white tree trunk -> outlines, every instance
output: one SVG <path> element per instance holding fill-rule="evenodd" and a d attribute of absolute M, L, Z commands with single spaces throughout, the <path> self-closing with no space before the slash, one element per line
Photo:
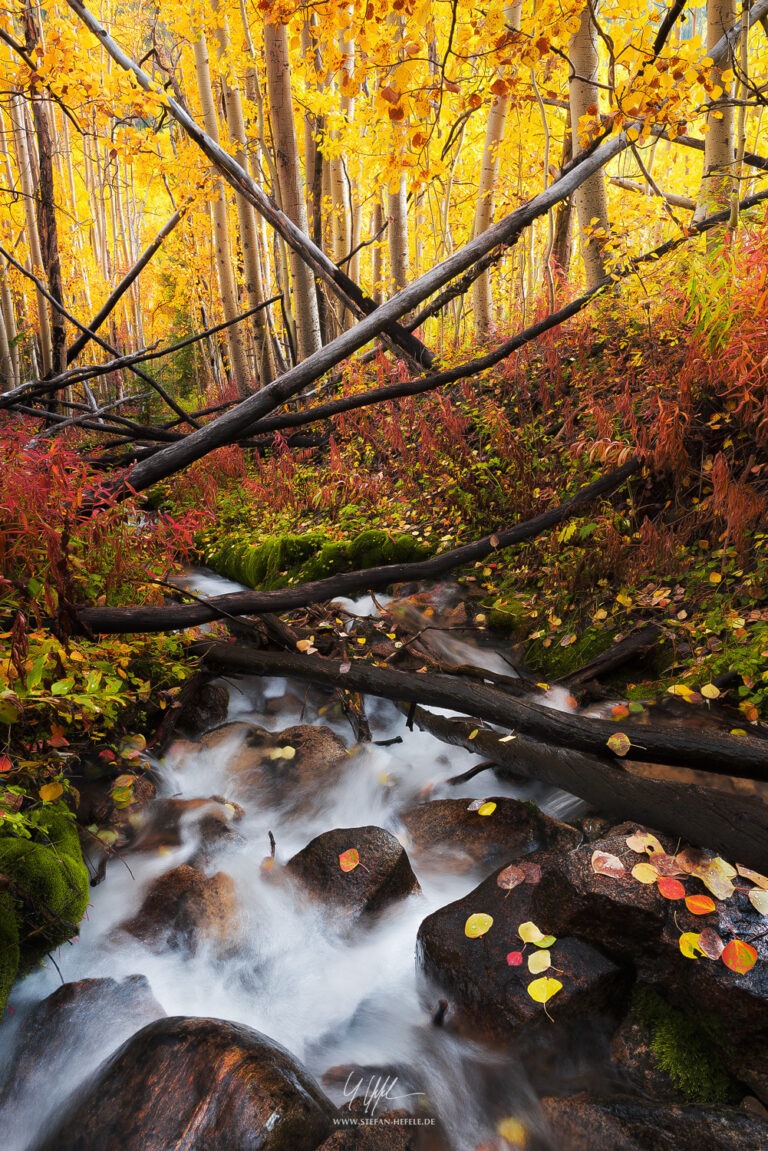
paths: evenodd
<path fill-rule="evenodd" d="M 491 225 L 493 218 L 493 203 L 498 179 L 500 156 L 509 105 L 509 95 L 505 93 L 493 96 L 488 115 L 472 234 L 477 236 Z M 486 270 L 474 281 L 472 293 L 475 335 L 480 340 L 486 339 L 493 322 L 493 309 L 490 270 Z M 507 27 L 519 31 L 522 5 L 520 2 L 505 9 Z"/>
<path fill-rule="evenodd" d="M 729 206 L 734 162 L 734 123 L 733 108 L 726 103 L 732 94 L 732 83 L 722 83 L 722 73 L 730 68 L 730 61 L 726 59 L 723 67 L 712 67 L 711 74 L 712 81 L 724 89 L 722 95 L 710 104 L 706 119 L 707 129 L 705 143 L 703 176 L 694 218 L 695 223 L 714 212 L 722 210 Z M 737 9 L 735 0 L 707 0 L 707 46 L 710 50 L 737 21 Z M 717 239 L 710 233 L 708 246 Z"/>
<path fill-rule="evenodd" d="M 239 313 L 235 283 L 230 255 L 227 201 L 224 181 L 219 178 L 215 181 L 212 201 L 216 266 L 225 320 L 232 321 Z M 196 70 L 204 127 L 208 135 L 218 142 L 219 137 L 218 124 L 211 86 L 207 44 L 202 31 L 194 46 Z M 248 395 L 252 389 L 245 343 L 239 323 L 226 328 L 226 342 L 229 353 L 234 382 L 239 396 Z"/>
<path fill-rule="evenodd" d="M 282 211 L 305 233 L 309 233 L 304 194 L 304 181 L 301 172 L 294 118 L 287 30 L 284 24 L 267 21 L 264 26 L 264 36 L 268 95 L 275 156 L 280 187 Z M 297 253 L 292 250 L 289 255 L 297 333 L 297 353 L 300 360 L 305 358 L 321 348 L 320 328 L 314 277 L 311 270 Z"/>
<path fill-rule="evenodd" d="M 35 193 L 32 164 L 29 147 L 26 122 L 21 98 L 17 96 L 10 101 L 9 110 L 14 129 L 20 180 L 24 204 L 27 240 L 31 270 L 40 278 L 45 278 L 45 269 L 43 263 L 35 212 Z M 44 374 L 48 374 L 52 369 L 53 364 L 51 327 L 47 301 L 38 289 L 36 295 L 41 353 Z"/>
<path fill-rule="evenodd" d="M 254 210 L 250 202 L 240 195 L 235 195 L 240 231 L 240 240 L 243 257 L 245 288 L 250 309 L 264 302 L 264 296 L 259 257 L 258 234 Z M 245 125 L 240 91 L 223 75 L 222 81 L 229 134 L 234 146 L 235 159 L 246 169 L 248 165 Z M 252 318 L 256 356 L 257 372 L 261 386 L 270 382 L 272 375 L 265 372 L 265 351 L 270 345 L 264 312 L 257 312 Z M 229 34 L 226 18 L 222 13 L 217 28 L 220 58 L 225 56 L 229 48 Z"/>
<path fill-rule="evenodd" d="M 388 192 L 388 209 L 389 223 L 388 230 L 390 265 L 390 293 L 398 291 L 405 287 L 409 278 L 409 259 L 406 177 L 402 173 L 397 190 Z"/>
<path fill-rule="evenodd" d="M 592 105 L 599 106 L 597 33 L 588 7 L 584 7 L 579 29 L 573 34 L 570 45 L 570 60 L 573 74 L 569 86 L 569 96 L 574 156 L 581 150 L 579 135 L 579 121 L 587 112 L 587 108 Z M 607 234 L 609 230 L 607 200 L 604 173 L 600 170 L 586 180 L 574 195 L 582 237 L 582 253 L 588 287 L 593 287 L 604 278 L 606 271 L 599 241 L 584 234 L 585 230 L 593 226 Z"/>

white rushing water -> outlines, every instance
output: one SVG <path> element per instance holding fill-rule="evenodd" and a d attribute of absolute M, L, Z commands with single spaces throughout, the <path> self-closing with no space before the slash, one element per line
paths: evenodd
<path fill-rule="evenodd" d="M 489 772 L 461 786 L 447 785 L 446 779 L 471 767 L 478 757 L 406 728 L 403 716 L 392 706 L 369 698 L 367 705 L 374 741 L 401 736 L 402 742 L 386 747 L 363 745 L 355 748 L 339 779 L 305 810 L 286 803 L 266 806 L 239 792 L 237 779 L 228 768 L 237 745 L 232 740 L 206 752 L 174 747 L 158 767 L 162 795 L 193 798 L 221 795 L 243 804 L 246 814 L 235 826 L 244 842 L 217 856 L 207 872 L 225 871 L 234 881 L 239 912 L 227 949 L 202 946 L 193 955 L 171 950 L 156 951 L 117 929 L 118 924 L 138 911 L 151 880 L 191 858 L 197 847 L 194 825 L 188 827 L 181 847 L 143 853 L 126 851 L 125 862 L 111 861 L 104 882 L 92 889 L 92 901 L 78 941 L 59 950 L 52 962 L 20 983 L 11 1001 L 16 1020 L 64 981 L 144 974 L 166 1014 L 210 1016 L 247 1024 L 285 1045 L 319 1079 L 328 1068 L 341 1064 L 413 1068 L 419 1091 L 426 1093 L 454 1151 L 507 1146 L 494 1132 L 500 1117 L 513 1115 L 540 1131 L 537 1102 L 517 1061 L 465 1040 L 430 1024 L 437 997 L 419 982 L 413 950 L 419 925 L 429 913 L 469 892 L 489 870 L 460 874 L 414 866 L 423 892 L 389 909 L 370 926 L 341 929 L 318 905 L 300 899 L 292 888 L 275 882 L 259 865 L 269 851 L 268 832 L 275 834 L 278 861 L 284 862 L 323 830 L 372 824 L 392 830 L 408 846 L 397 812 L 425 798 L 507 795 L 536 799 L 545 811 L 567 817 L 569 800 L 562 793 L 504 785 Z M 112 1033 L 107 999 L 95 1042 L 91 1029 L 86 1051 L 77 1042 L 76 1028 L 64 1040 L 72 1049 L 42 1093 L 31 1083 L 1 1118 L 5 1151 L 25 1151 L 48 1116 L 61 1107 L 65 1098 L 126 1036 Z M 350 727 L 318 714 L 302 686 L 276 712 L 267 703 L 291 690 L 285 680 L 226 680 L 230 694 L 229 717 L 277 731 L 297 723 L 329 723 L 351 748 Z M 239 587 L 207 573 L 189 582 L 203 594 L 221 594 Z M 9 1057 L 15 1025 L 9 1019 L 0 1030 L 0 1061 Z M 344 1102 L 340 1088 L 325 1087 L 336 1102 Z"/>

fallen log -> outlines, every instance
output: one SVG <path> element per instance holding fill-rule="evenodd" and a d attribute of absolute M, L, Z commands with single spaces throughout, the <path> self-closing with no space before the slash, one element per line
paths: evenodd
<path fill-rule="evenodd" d="M 499 733 L 462 718 L 438 716 L 419 706 L 411 714 L 414 724 L 445 742 L 493 760 L 500 778 L 531 778 L 569 792 L 592 804 L 600 813 L 621 820 L 631 820 L 723 852 L 726 858 L 758 869 L 764 868 L 768 853 L 768 802 L 760 794 L 728 792 L 718 787 L 654 778 L 635 773 L 633 761 L 617 765 L 568 748 L 554 746 L 519 735 L 509 743 L 500 742 Z"/>
<path fill-rule="evenodd" d="M 498 688 L 465 681 L 456 676 L 410 673 L 360 663 L 340 663 L 322 657 L 258 650 L 239 644 L 200 639 L 190 649 L 202 658 L 206 667 L 248 675 L 283 676 L 369 694 L 393 700 L 449 708 L 561 748 L 584 752 L 599 759 L 614 771 L 624 771 L 622 760 L 611 752 L 607 741 L 621 732 L 629 739 L 633 760 L 690 768 L 710 773 L 768 782 L 768 740 L 702 733 L 677 727 L 609 721 L 555 710 L 528 699 L 513 698 Z"/>
<path fill-rule="evenodd" d="M 539 515 L 516 526 L 424 560 L 344 573 L 299 585 L 271 591 L 242 592 L 209 598 L 205 602 L 139 607 L 95 607 L 83 605 L 76 606 L 74 623 L 86 634 L 114 634 L 132 632 L 156 632 L 190 627 L 233 616 L 285 611 L 364 591 L 380 590 L 398 582 L 437 579 L 457 567 L 484 559 L 493 552 L 533 538 L 568 518 L 600 496 L 612 492 L 640 468 L 640 460 L 635 458 L 579 489 L 569 498 Z"/>
<path fill-rule="evenodd" d="M 592 679 L 599 679 L 601 675 L 608 674 L 633 659 L 646 654 L 655 647 L 663 633 L 663 629 L 654 623 L 632 633 L 571 673 L 560 678 L 557 682 L 563 682 L 573 685 L 578 685 Z"/>

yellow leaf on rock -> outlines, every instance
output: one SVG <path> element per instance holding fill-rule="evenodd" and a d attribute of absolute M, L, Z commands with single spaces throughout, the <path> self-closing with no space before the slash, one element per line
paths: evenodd
<path fill-rule="evenodd" d="M 700 946 L 700 934 L 692 932 L 682 933 L 679 940 L 679 947 L 682 954 L 686 957 L 692 959 L 697 959 L 696 951 L 703 956 L 704 953 Z"/>
<path fill-rule="evenodd" d="M 750 902 L 760 915 L 764 916 L 768 916 L 768 891 L 755 888 L 748 892 L 748 897 Z"/>
<path fill-rule="evenodd" d="M 477 814 L 481 816 L 491 816 L 495 810 L 497 806 L 495 802 L 490 801 L 481 805 L 477 810 Z"/>
<path fill-rule="evenodd" d="M 497 1134 L 506 1142 L 513 1146 L 518 1145 L 524 1147 L 528 1139 L 528 1130 L 523 1122 L 513 1117 L 507 1117 L 499 1121 L 496 1128 Z"/>
<path fill-rule="evenodd" d="M 543 976 L 530 983 L 527 988 L 528 993 L 535 1002 L 545 1004 L 562 989 L 562 983 L 558 980 L 547 976 Z"/>
<path fill-rule="evenodd" d="M 751 881 L 764 890 L 768 890 L 768 878 L 762 874 L 736 863 L 736 868 L 738 875 Z"/>
<path fill-rule="evenodd" d="M 549 950 L 540 950 L 529 955 L 528 960 L 528 968 L 531 974 L 538 975 L 550 968 L 551 964 L 551 956 Z"/>
<path fill-rule="evenodd" d="M 651 855 L 658 854 L 660 855 L 665 854 L 663 846 L 657 838 L 651 834 L 642 830 L 638 830 L 626 839 L 627 846 L 636 853 L 646 852 Z"/>
<path fill-rule="evenodd" d="M 631 875 L 638 881 L 644 884 L 654 884 L 659 877 L 659 872 L 651 863 L 638 863 L 632 870 Z"/>
<path fill-rule="evenodd" d="M 540 941 L 545 937 L 540 930 L 533 922 L 528 921 L 519 925 L 518 934 L 523 941 L 527 943 L 535 943 Z"/>
<path fill-rule="evenodd" d="M 476 913 L 468 917 L 465 926 L 465 935 L 469 938 L 478 938 L 486 934 L 492 925 L 494 921 L 492 917 L 485 913 Z"/>

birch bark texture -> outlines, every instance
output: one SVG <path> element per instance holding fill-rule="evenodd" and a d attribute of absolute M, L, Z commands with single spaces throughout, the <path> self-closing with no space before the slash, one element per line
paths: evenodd
<path fill-rule="evenodd" d="M 217 176 L 214 182 L 212 205 L 214 232 L 215 260 L 224 316 L 229 323 L 239 314 L 235 282 L 230 255 L 227 198 L 226 188 L 223 180 Z M 208 48 L 205 35 L 202 30 L 194 46 L 194 53 L 199 95 L 205 131 L 215 142 L 219 143 L 219 130 L 210 77 Z M 226 330 L 226 342 L 230 358 L 233 380 L 239 396 L 247 396 L 251 391 L 251 378 L 245 344 L 239 324 L 231 324 Z"/>
<path fill-rule="evenodd" d="M 576 155 L 581 149 L 579 134 L 579 121 L 592 106 L 599 107 L 599 89 L 597 85 L 599 63 L 596 27 L 588 3 L 582 13 L 579 28 L 573 33 L 570 44 L 571 74 L 569 84 L 569 98 L 573 151 Z M 601 169 L 583 183 L 575 193 L 575 201 L 581 233 L 582 253 L 588 289 L 595 286 L 607 275 L 600 240 L 585 235 L 586 230 L 595 227 L 607 235 L 609 231 L 607 199 L 604 174 Z"/>
<path fill-rule="evenodd" d="M 714 66 L 711 74 L 713 82 L 723 89 L 722 94 L 710 103 L 706 118 L 707 130 L 705 138 L 703 177 L 694 218 L 695 222 L 726 207 L 730 198 L 734 160 L 734 120 L 733 107 L 729 102 L 732 95 L 732 82 L 723 82 L 722 75 L 731 67 L 730 50 L 721 62 Z M 710 52 L 736 23 L 736 0 L 707 0 L 707 46 Z M 716 237 L 712 233 L 708 237 L 708 248 L 717 243 Z"/>
<path fill-rule="evenodd" d="M 273 141 L 282 209 L 289 218 L 304 234 L 309 234 L 304 191 L 304 180 L 302 175 L 294 120 L 288 36 L 286 25 L 268 19 L 264 25 L 264 41 L 268 98 Z M 298 359 L 302 360 L 319 350 L 322 345 L 316 292 L 313 273 L 301 257 L 291 248 L 289 256 L 293 297 L 293 310 L 296 322 Z"/>

